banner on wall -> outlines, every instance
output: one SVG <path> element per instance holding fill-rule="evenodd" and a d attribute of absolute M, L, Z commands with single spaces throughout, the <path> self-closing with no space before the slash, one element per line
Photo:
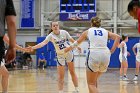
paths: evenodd
<path fill-rule="evenodd" d="M 96 0 L 60 0 L 60 20 L 63 21 L 67 21 L 71 20 L 76 21 L 89 21 L 92 17 L 96 16 Z"/>
<path fill-rule="evenodd" d="M 35 1 L 33 0 L 22 0 L 19 2 L 21 2 L 20 9 L 21 7 L 21 12 L 20 15 L 21 13 L 20 18 L 20 28 L 34 28 L 35 26 Z"/>

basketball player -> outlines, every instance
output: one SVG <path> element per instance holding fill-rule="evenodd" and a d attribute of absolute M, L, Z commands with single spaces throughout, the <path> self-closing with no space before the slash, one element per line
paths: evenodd
<path fill-rule="evenodd" d="M 133 47 L 132 49 L 136 57 L 136 65 L 135 76 L 133 80 L 138 80 L 138 76 L 140 64 L 140 39 L 138 44 L 137 42 Z M 136 51 L 137 48 L 137 53 Z"/>
<path fill-rule="evenodd" d="M 55 47 L 57 55 L 57 63 L 58 77 L 58 81 L 59 93 L 63 93 L 64 78 L 65 68 L 64 69 L 65 65 L 65 61 L 67 62 L 68 66 L 68 68 L 70 72 L 72 79 L 73 82 L 75 87 L 76 92 L 78 92 L 78 81 L 77 77 L 75 73 L 74 65 L 73 60 L 74 62 L 74 56 L 72 51 L 70 51 L 67 53 L 68 54 L 64 56 L 62 51 L 62 53 L 57 50 L 62 50 L 70 45 L 70 42 L 74 42 L 75 40 L 70 36 L 68 32 L 64 30 L 60 30 L 59 27 L 59 23 L 57 22 L 52 22 L 51 24 L 51 28 L 50 33 L 46 38 L 45 40 L 38 44 L 34 46 L 30 47 L 27 47 L 33 49 L 37 49 L 42 47 L 48 43 L 50 41 L 52 41 Z M 79 47 L 78 49 L 80 49 Z"/>
<path fill-rule="evenodd" d="M 89 41 L 89 53 L 88 53 L 86 65 L 87 67 L 86 73 L 87 77 L 87 82 L 89 90 L 89 93 L 98 93 L 97 86 L 97 81 L 100 76 L 103 72 L 106 72 L 110 61 L 110 57 L 111 53 L 113 53 L 118 45 L 120 40 L 120 36 L 111 32 L 106 30 L 107 29 L 101 28 L 101 19 L 100 19 L 97 17 L 93 18 L 91 20 L 91 28 L 90 28 L 82 33 L 82 34 L 78 39 L 78 40 L 74 42 L 71 46 L 65 49 L 65 52 L 69 51 L 75 47 L 76 47 L 82 42 L 86 39 L 90 40 Z M 108 50 L 107 43 L 108 39 L 110 39 L 115 40 L 113 45 L 110 51 L 109 48 Z"/>
<path fill-rule="evenodd" d="M 16 13 L 14 8 L 13 1 L 11 0 L 0 0 L 0 74 L 2 78 L 1 77 L 2 93 L 7 93 L 8 89 L 8 85 L 9 73 L 4 64 L 5 60 L 7 62 L 11 62 L 15 59 L 16 55 L 15 47 L 16 39 L 16 22 L 15 17 L 16 19 Z M 7 25 L 7 29 L 9 38 L 9 45 L 8 49 L 7 51 L 5 56 L 5 47 L 3 39 L 4 36 L 6 31 L 5 28 L 5 24 Z"/>
<path fill-rule="evenodd" d="M 128 5 L 128 6 L 127 10 L 130 15 L 131 16 L 135 19 L 138 20 L 138 31 L 140 34 L 140 0 L 131 0 Z"/>
<path fill-rule="evenodd" d="M 129 51 L 128 53 L 127 48 L 126 42 L 128 42 L 128 36 L 126 35 L 122 35 L 122 41 L 119 46 L 120 50 L 119 59 L 121 64 L 120 73 L 120 80 L 129 80 L 126 74 L 127 74 L 128 64 L 127 59 L 127 55 L 129 55 Z M 123 77 L 122 75 L 123 73 Z"/>

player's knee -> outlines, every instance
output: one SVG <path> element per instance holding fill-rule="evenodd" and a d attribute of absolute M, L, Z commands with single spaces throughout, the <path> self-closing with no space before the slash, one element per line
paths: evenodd
<path fill-rule="evenodd" d="M 71 70 L 70 73 L 71 75 L 75 75 L 75 74 L 74 70 Z"/>
<path fill-rule="evenodd" d="M 4 71 L 6 72 L 1 76 L 6 77 L 8 78 L 9 76 L 9 72 L 8 71 Z"/>
<path fill-rule="evenodd" d="M 88 82 L 88 85 L 92 85 L 96 86 L 97 81 L 93 81 L 95 82 Z"/>
<path fill-rule="evenodd" d="M 59 75 L 58 78 L 60 80 L 64 80 L 64 75 Z"/>

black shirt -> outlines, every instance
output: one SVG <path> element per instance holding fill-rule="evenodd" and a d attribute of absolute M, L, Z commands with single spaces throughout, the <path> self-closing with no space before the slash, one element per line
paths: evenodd
<path fill-rule="evenodd" d="M 5 17 L 8 16 L 16 16 L 16 14 L 13 2 L 12 0 L 0 0 L 0 36 L 4 36 L 5 34 Z"/>

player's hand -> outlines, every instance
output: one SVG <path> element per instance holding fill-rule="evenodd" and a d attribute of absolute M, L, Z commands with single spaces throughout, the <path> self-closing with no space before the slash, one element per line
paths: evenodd
<path fill-rule="evenodd" d="M 30 52 L 30 49 L 24 48 L 22 48 L 22 51 L 25 52 Z"/>
<path fill-rule="evenodd" d="M 128 51 L 127 54 L 129 57 L 131 55 Z"/>
<path fill-rule="evenodd" d="M 6 53 L 5 58 L 6 63 L 10 63 L 14 61 L 16 56 L 16 49 L 14 47 L 10 47 L 10 45 Z"/>
<path fill-rule="evenodd" d="M 32 46 L 28 46 L 27 48 L 26 46 L 26 51 L 31 52 L 33 52 Z"/>
<path fill-rule="evenodd" d="M 111 48 L 110 53 L 113 54 L 114 52 L 113 48 L 112 50 Z"/>

